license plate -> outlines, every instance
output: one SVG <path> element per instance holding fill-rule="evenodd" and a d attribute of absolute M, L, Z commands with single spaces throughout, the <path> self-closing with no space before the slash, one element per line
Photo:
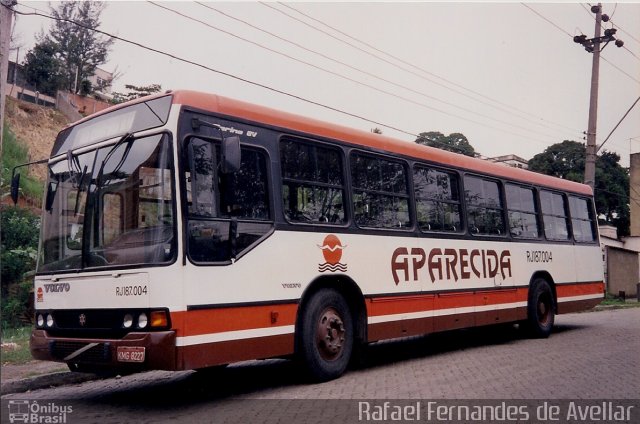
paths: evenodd
<path fill-rule="evenodd" d="M 139 363 L 144 362 L 145 358 L 145 347 L 129 347 L 121 346 L 117 348 L 117 361 L 122 362 L 134 362 Z"/>

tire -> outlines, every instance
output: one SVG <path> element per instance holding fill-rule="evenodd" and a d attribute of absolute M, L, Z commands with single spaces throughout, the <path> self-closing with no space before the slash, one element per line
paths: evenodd
<path fill-rule="evenodd" d="M 353 320 L 348 306 L 344 298 L 337 291 L 330 289 L 322 289 L 315 293 L 302 312 L 301 318 L 298 351 L 298 355 L 309 378 L 316 383 L 335 379 L 344 373 L 349 363 L 353 349 L 354 341 Z"/>
<path fill-rule="evenodd" d="M 537 338 L 547 338 L 550 334 L 554 325 L 555 309 L 555 304 L 553 292 L 548 282 L 543 279 L 537 279 L 531 284 L 528 299 L 526 328 L 531 336 Z"/>

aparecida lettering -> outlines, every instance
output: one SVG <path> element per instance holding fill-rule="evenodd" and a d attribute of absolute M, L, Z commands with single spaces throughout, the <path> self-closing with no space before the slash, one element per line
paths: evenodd
<path fill-rule="evenodd" d="M 509 250 L 498 251 L 491 249 L 470 249 L 433 248 L 427 253 L 423 248 L 414 248 L 398 247 L 393 253 L 391 260 L 391 268 L 394 281 L 397 286 L 402 281 L 418 281 L 421 270 L 425 269 L 432 283 L 443 280 L 467 280 L 473 278 L 494 278 L 499 274 L 504 279 L 512 276 L 511 261 L 511 254 Z"/>

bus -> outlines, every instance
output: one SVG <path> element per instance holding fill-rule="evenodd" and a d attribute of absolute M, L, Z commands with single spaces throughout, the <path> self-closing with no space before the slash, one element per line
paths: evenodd
<path fill-rule="evenodd" d="M 68 126 L 57 135 L 49 160 L 34 290 L 35 320 L 30 346 L 34 358 L 67 363 L 72 371 L 200 370 L 250 359 L 298 358 L 311 380 L 324 381 L 339 377 L 362 346 L 377 341 L 491 324 L 518 323 L 536 337 L 549 337 L 556 315 L 595 307 L 604 296 L 603 269 L 592 190 L 588 186 L 367 132 L 359 131 L 211 94 L 189 91 L 172 91 L 118 105 Z M 18 172 L 13 191 L 17 194 Z"/>

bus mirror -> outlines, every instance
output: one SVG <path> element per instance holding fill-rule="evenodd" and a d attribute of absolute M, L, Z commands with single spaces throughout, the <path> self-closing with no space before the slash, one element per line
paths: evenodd
<path fill-rule="evenodd" d="M 55 196 L 57 189 L 57 185 L 51 182 L 48 184 L 45 202 L 45 210 L 47 211 L 51 211 L 53 207 L 53 203 L 55 198 Z"/>
<path fill-rule="evenodd" d="M 227 174 L 236 172 L 240 169 L 241 161 L 240 138 L 236 136 L 223 137 L 222 150 L 222 172 Z"/>
<path fill-rule="evenodd" d="M 20 177 L 21 174 L 17 173 L 19 174 L 14 174 L 11 181 L 11 198 L 13 201 L 15 206 L 17 204 L 18 200 L 19 193 Z"/>

